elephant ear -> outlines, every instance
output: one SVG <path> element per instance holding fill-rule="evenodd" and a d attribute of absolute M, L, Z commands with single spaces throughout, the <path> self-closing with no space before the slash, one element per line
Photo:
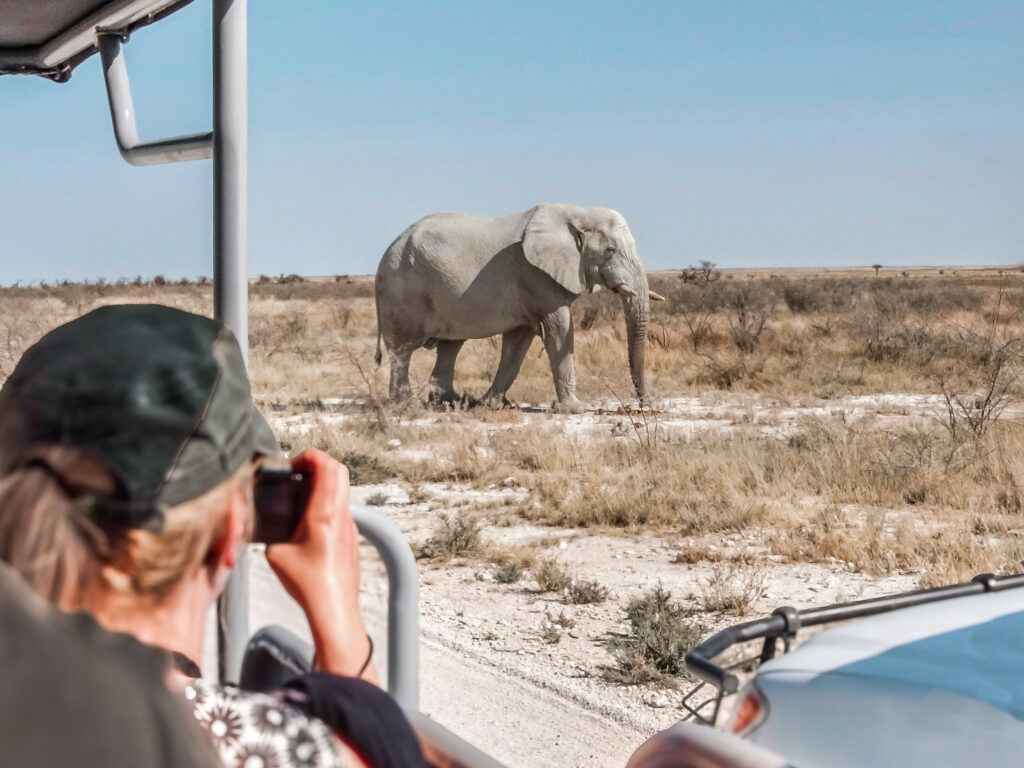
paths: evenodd
<path fill-rule="evenodd" d="M 528 221 L 524 231 L 522 243 L 525 257 L 529 263 L 545 272 L 569 292 L 577 295 L 584 292 L 585 278 L 582 272 L 581 252 L 583 232 L 568 209 L 561 206 L 542 204 L 536 208 Z"/>

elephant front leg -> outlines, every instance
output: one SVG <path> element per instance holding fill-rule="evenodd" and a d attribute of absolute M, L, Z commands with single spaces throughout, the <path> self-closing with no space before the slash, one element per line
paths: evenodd
<path fill-rule="evenodd" d="M 454 388 L 454 369 L 457 356 L 465 340 L 448 340 L 437 342 L 437 357 L 434 368 L 431 374 L 429 385 L 430 390 L 429 397 L 430 402 L 436 404 L 453 404 L 459 401 L 459 397 Z"/>
<path fill-rule="evenodd" d="M 485 394 L 483 400 L 494 405 L 508 405 L 505 395 L 508 389 L 516 378 L 534 337 L 534 331 L 528 326 L 523 326 L 507 332 L 502 336 L 501 354 L 498 369 L 493 382 L 489 389 Z"/>
<path fill-rule="evenodd" d="M 563 413 L 581 413 L 587 411 L 588 405 L 575 397 L 576 381 L 574 359 L 574 333 L 569 306 L 564 306 L 542 318 L 541 323 L 541 333 L 551 366 L 557 399 L 556 410 Z"/>

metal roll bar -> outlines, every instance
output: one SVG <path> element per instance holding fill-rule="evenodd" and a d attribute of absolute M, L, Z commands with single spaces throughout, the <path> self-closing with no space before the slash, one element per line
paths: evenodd
<path fill-rule="evenodd" d="M 100 52 L 112 123 L 119 152 L 130 165 L 141 166 L 205 159 L 213 159 L 213 256 L 214 315 L 235 333 L 244 360 L 248 360 L 247 190 L 247 0 L 212 0 L 213 102 L 213 131 L 147 142 L 140 142 L 123 48 L 133 28 L 179 8 L 191 0 L 168 0 L 164 7 L 141 20 L 131 16 L 132 22 L 117 28 L 97 26 L 94 34 Z M 248 579 L 246 558 L 243 553 L 218 604 L 218 671 L 221 681 L 238 681 L 248 633 Z"/>
<path fill-rule="evenodd" d="M 97 37 L 115 137 L 121 155 L 130 165 L 141 166 L 212 158 L 214 153 L 213 132 L 194 134 L 149 142 L 140 142 L 129 81 L 122 45 L 129 38 L 125 30 L 98 32 Z"/>
<path fill-rule="evenodd" d="M 405 714 L 421 742 L 428 764 L 453 768 L 506 768 L 506 766 L 464 740 L 424 714 L 418 711 L 406 709 Z"/>
<path fill-rule="evenodd" d="M 384 563 L 389 583 L 387 636 L 388 646 L 387 689 L 408 712 L 418 709 L 419 641 L 419 587 L 417 565 L 409 544 L 395 524 L 381 513 L 362 505 L 352 504 L 351 511 L 360 533 L 376 548 Z"/>
<path fill-rule="evenodd" d="M 247 189 L 248 146 L 247 141 L 247 0 L 212 0 L 213 94 L 213 265 L 214 315 L 235 333 L 244 359 L 248 362 Z M 248 636 L 248 569 L 244 556 L 235 568 L 217 607 L 225 621 L 217 622 L 227 630 L 219 636 L 219 672 L 221 680 L 237 680 Z"/>
<path fill-rule="evenodd" d="M 129 36 L 129 29 L 101 29 L 97 33 L 113 129 L 120 154 L 131 165 L 142 166 L 213 158 L 214 166 L 214 312 L 235 334 L 246 360 L 248 348 L 247 257 L 247 0 L 213 0 L 213 131 L 147 142 L 140 142 L 123 47 Z M 354 504 L 353 513 L 361 533 L 379 550 L 389 576 L 388 666 L 389 690 L 403 706 L 414 710 L 418 702 L 418 578 L 414 559 L 405 538 L 389 520 L 376 512 Z M 248 636 L 248 594 L 246 557 L 242 557 L 218 606 L 224 621 L 218 622 L 220 679 L 237 681 Z"/>

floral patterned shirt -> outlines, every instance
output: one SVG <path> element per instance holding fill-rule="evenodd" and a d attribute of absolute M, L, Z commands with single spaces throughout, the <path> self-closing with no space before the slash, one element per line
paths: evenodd
<path fill-rule="evenodd" d="M 197 720 L 209 736 L 225 768 L 340 768 L 344 765 L 331 731 L 323 722 L 309 717 L 273 695 L 252 692 L 202 679 L 195 679 L 188 684 L 184 692 Z"/>

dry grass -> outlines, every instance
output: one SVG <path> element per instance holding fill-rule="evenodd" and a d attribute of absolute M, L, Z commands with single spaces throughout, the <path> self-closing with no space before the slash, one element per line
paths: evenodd
<path fill-rule="evenodd" d="M 567 589 L 572 582 L 571 575 L 558 560 L 552 557 L 546 557 L 538 561 L 534 574 L 538 590 L 542 592 L 561 592 Z"/>
<path fill-rule="evenodd" d="M 568 587 L 566 597 L 568 603 L 579 605 L 598 603 L 604 602 L 608 598 L 609 590 L 604 586 L 595 580 L 579 579 L 574 579 Z"/>
<path fill-rule="evenodd" d="M 525 421 L 519 411 L 432 412 L 417 403 L 386 404 L 387 366 L 374 366 L 375 322 L 371 279 L 262 278 L 251 285 L 250 356 L 254 393 L 260 404 L 284 417 L 323 407 L 320 419 L 307 434 L 284 434 L 287 451 L 316 445 L 347 462 L 355 484 L 401 482 L 413 500 L 428 501 L 434 483 L 492 489 L 511 477 L 517 495 L 479 513 L 504 526 L 520 520 L 561 527 L 657 531 L 673 537 L 712 537 L 755 530 L 771 552 L 793 560 L 832 563 L 870 574 L 916 572 L 924 585 L 960 580 L 981 571 L 1012 570 L 1024 554 L 1024 436 L 1009 414 L 1021 397 L 1024 274 L 1016 270 L 909 271 L 898 276 L 883 268 L 835 273 L 720 273 L 706 269 L 651 275 L 651 286 L 668 300 L 653 306 L 647 368 L 655 397 L 695 395 L 716 389 L 784 398 L 910 392 L 945 395 L 950 408 L 945 420 L 812 418 L 770 435 L 749 414 L 737 413 L 731 432 L 709 431 L 685 438 L 666 436 L 655 419 L 625 428 L 625 434 L 575 434 Z M 7 376 L 24 349 L 49 329 L 101 304 L 154 301 L 209 315 L 213 298 L 208 282 L 114 283 L 0 289 L 0 377 Z M 584 399 L 629 397 L 621 308 L 615 296 L 602 292 L 583 297 L 574 305 L 579 393 Z M 498 339 L 468 341 L 456 369 L 459 390 L 478 396 L 488 387 L 498 362 Z M 536 342 L 509 396 L 516 401 L 547 402 L 553 398 L 548 361 Z M 751 563 L 757 555 L 696 545 L 679 550 L 678 562 Z M 457 543 L 461 516 L 429 544 L 438 559 L 475 551 Z M 413 357 L 412 380 L 422 397 L 434 356 L 422 351 Z M 535 553 L 496 564 L 536 572 Z M 340 406 L 324 402 L 337 397 L 349 399 Z"/>
<path fill-rule="evenodd" d="M 505 584 L 510 584 L 518 582 L 521 578 L 523 574 L 523 570 L 516 561 L 511 561 L 503 564 L 496 568 L 494 573 L 494 577 L 497 582 Z"/>
<path fill-rule="evenodd" d="M 543 642 L 549 644 L 556 644 L 560 642 L 562 635 L 562 628 L 555 618 L 551 617 L 551 615 L 546 613 L 545 618 L 541 624 L 540 637 Z"/>
<path fill-rule="evenodd" d="M 652 273 L 650 286 L 668 299 L 653 306 L 648 364 L 654 394 L 690 394 L 708 386 L 783 394 L 834 395 L 883 391 L 935 391 L 936 376 L 967 374 L 962 365 L 994 323 L 1007 335 L 1019 334 L 1024 326 L 1024 273 L 1008 270 L 964 271 L 907 271 L 908 277 L 853 270 L 840 273 L 802 273 L 799 278 L 757 273 L 724 273 L 710 280 L 679 279 L 686 273 Z M 379 369 L 372 363 L 376 329 L 372 279 L 302 280 L 290 276 L 253 281 L 250 290 L 250 343 L 254 390 L 268 402 L 292 402 L 386 393 L 386 365 Z M 200 313 L 210 313 L 213 294 L 208 283 L 163 280 L 163 285 L 128 279 L 117 284 L 99 283 L 0 289 L 4 310 L 0 325 L 0 375 L 29 343 L 51 327 L 104 303 L 156 301 Z M 574 306 L 580 394 L 585 398 L 607 397 L 609 388 L 629 392 L 621 311 L 617 298 L 606 291 L 581 297 Z M 457 387 L 475 395 L 484 393 L 495 371 L 499 347 L 497 338 L 468 341 L 458 361 Z M 554 398 L 546 358 L 539 342 L 534 345 L 511 392 L 512 399 L 538 403 Z M 412 381 L 424 390 L 433 356 L 423 351 L 413 357 Z"/>
<path fill-rule="evenodd" d="M 705 611 L 730 613 L 735 616 L 744 616 L 748 614 L 752 605 L 761 595 L 764 589 L 767 573 L 763 568 L 738 568 L 719 564 L 713 567 L 711 575 L 704 584 L 702 590 L 702 604 Z"/>
<path fill-rule="evenodd" d="M 479 520 L 467 514 L 458 514 L 454 515 L 444 515 L 433 534 L 417 549 L 416 554 L 418 559 L 446 562 L 450 560 L 479 554 L 482 548 L 481 539 L 481 524 Z"/>
<path fill-rule="evenodd" d="M 702 542 L 692 542 L 682 546 L 676 553 L 673 562 L 680 564 L 692 565 L 706 562 L 715 563 L 723 562 L 737 564 L 753 564 L 759 558 L 757 553 L 746 549 L 740 550 L 728 550 L 722 547 Z"/>

